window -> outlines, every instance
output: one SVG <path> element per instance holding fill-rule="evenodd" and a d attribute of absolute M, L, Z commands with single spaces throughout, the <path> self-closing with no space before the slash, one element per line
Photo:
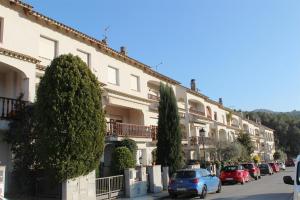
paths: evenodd
<path fill-rule="evenodd" d="M 130 87 L 132 90 L 139 91 L 139 77 L 134 75 L 131 75 L 130 80 Z"/>
<path fill-rule="evenodd" d="M 4 42 L 3 41 L 3 35 L 4 23 L 4 19 L 0 17 L 0 43 Z"/>
<path fill-rule="evenodd" d="M 90 54 L 81 50 L 77 49 L 77 54 L 89 67 L 90 65 Z"/>
<path fill-rule="evenodd" d="M 217 117 L 217 112 L 214 112 L 214 120 L 218 121 L 216 120 L 218 120 Z"/>
<path fill-rule="evenodd" d="M 43 36 L 40 36 L 39 45 L 39 57 L 41 58 L 42 64 L 43 65 L 49 65 L 52 60 L 56 57 L 57 47 L 57 43 L 56 41 Z"/>
<path fill-rule="evenodd" d="M 176 178 L 180 179 L 183 178 L 192 178 L 196 177 L 196 171 L 178 171 L 176 174 Z"/>
<path fill-rule="evenodd" d="M 108 69 L 108 82 L 112 84 L 119 85 L 119 79 L 118 81 L 119 77 L 119 70 L 115 68 L 109 66 Z"/>

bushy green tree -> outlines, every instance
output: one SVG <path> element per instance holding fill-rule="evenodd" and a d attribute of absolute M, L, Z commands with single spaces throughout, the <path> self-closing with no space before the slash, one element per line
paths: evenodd
<path fill-rule="evenodd" d="M 123 174 L 124 170 L 124 169 L 131 168 L 135 167 L 135 160 L 133 157 L 132 153 L 128 148 L 124 146 L 125 147 L 119 147 L 115 148 L 112 157 L 112 170 L 115 175 Z"/>
<path fill-rule="evenodd" d="M 37 121 L 36 132 L 38 136 L 36 140 L 38 156 L 40 167 L 46 170 L 58 181 L 62 181 L 71 178 L 86 174 L 97 168 L 99 164 L 101 156 L 103 152 L 105 124 L 104 113 L 102 109 L 100 85 L 96 77 L 89 68 L 79 57 L 69 54 L 59 56 L 52 61 L 51 65 L 47 68 L 38 88 L 36 106 L 35 112 Z"/>
<path fill-rule="evenodd" d="M 13 163 L 13 179 L 15 185 L 18 189 L 17 194 L 33 194 L 34 188 L 35 175 L 36 161 L 36 156 L 35 141 L 36 137 L 34 129 L 35 125 L 34 112 L 34 105 L 32 104 L 21 109 L 19 108 L 15 114 L 14 112 L 14 120 L 11 121 L 9 125 L 9 130 L 6 132 L 4 140 L 9 144 L 10 144 L 10 148 L 14 156 Z"/>
<path fill-rule="evenodd" d="M 182 137 L 180 132 L 179 119 L 177 103 L 172 87 L 162 84 L 160 86 L 159 116 L 158 122 L 157 149 L 157 163 L 163 166 L 169 166 L 170 174 L 174 173 L 178 169 L 182 167 L 183 163 L 182 147 L 181 142 Z"/>
<path fill-rule="evenodd" d="M 254 151 L 254 147 L 249 134 L 248 133 L 240 132 L 238 137 L 237 140 L 240 144 L 244 146 L 247 151 L 248 155 L 250 156 Z"/>
<path fill-rule="evenodd" d="M 276 146 L 276 149 L 282 149 L 284 153 L 286 153 L 289 157 L 293 157 L 297 156 L 300 151 L 300 145 L 298 145 L 300 142 L 300 118 L 299 111 L 295 111 L 286 113 L 276 112 L 248 112 L 246 113 L 249 118 L 253 120 L 259 120 L 264 125 L 275 130 L 274 133 L 274 138 Z"/>
<path fill-rule="evenodd" d="M 281 156 L 279 152 L 277 150 L 273 155 L 274 160 L 278 160 L 281 159 Z"/>
<path fill-rule="evenodd" d="M 118 147 L 127 147 L 130 151 L 132 154 L 135 161 L 136 161 L 136 156 L 138 147 L 137 146 L 136 142 L 134 140 L 127 138 L 126 138 L 122 140 L 115 146 Z"/>
<path fill-rule="evenodd" d="M 256 162 L 256 164 L 260 162 L 261 160 L 260 156 L 256 155 L 254 156 L 252 157 L 254 158 L 252 158 L 254 162 L 255 164 Z"/>

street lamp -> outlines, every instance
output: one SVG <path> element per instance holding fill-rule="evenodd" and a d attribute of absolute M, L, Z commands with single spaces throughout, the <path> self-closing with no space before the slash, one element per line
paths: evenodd
<path fill-rule="evenodd" d="M 204 165 L 206 168 L 206 160 L 205 145 L 205 139 L 204 141 L 205 137 L 205 132 L 207 132 L 203 129 L 205 128 L 201 128 L 199 131 L 199 134 L 201 138 L 203 147 L 204 157 Z"/>

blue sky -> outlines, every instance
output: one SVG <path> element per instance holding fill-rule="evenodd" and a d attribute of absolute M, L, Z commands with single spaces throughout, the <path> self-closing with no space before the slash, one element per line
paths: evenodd
<path fill-rule="evenodd" d="M 263 108 L 281 111 L 300 110 L 300 0 L 191 0 L 187 1 L 171 0 L 86 0 L 82 1 L 66 0 L 26 0 L 38 11 L 99 39 L 102 39 L 105 27 L 109 26 L 108 36 L 109 45 L 116 50 L 123 45 L 127 47 L 130 56 L 153 67 L 162 62 L 157 70 L 162 73 L 171 77 L 188 87 L 191 78 L 195 78 L 200 91 L 213 99 L 223 97 L 223 101 L 226 106 L 237 109 L 250 110 L 258 108 Z"/>

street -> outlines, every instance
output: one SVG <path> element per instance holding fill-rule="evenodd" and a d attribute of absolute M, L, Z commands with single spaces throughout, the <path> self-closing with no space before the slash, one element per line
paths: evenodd
<path fill-rule="evenodd" d="M 292 197 L 292 186 L 287 185 L 283 183 L 282 177 L 288 175 L 293 175 L 294 168 L 287 168 L 287 170 L 273 175 L 272 176 L 266 175 L 268 176 L 262 176 L 262 179 L 255 181 L 254 180 L 244 185 L 239 184 L 229 185 L 224 185 L 222 188 L 222 192 L 218 194 L 215 193 L 207 195 L 206 199 L 213 200 L 290 200 Z M 186 199 L 189 197 L 182 196 L 178 199 Z M 197 197 L 193 199 L 200 199 Z"/>

